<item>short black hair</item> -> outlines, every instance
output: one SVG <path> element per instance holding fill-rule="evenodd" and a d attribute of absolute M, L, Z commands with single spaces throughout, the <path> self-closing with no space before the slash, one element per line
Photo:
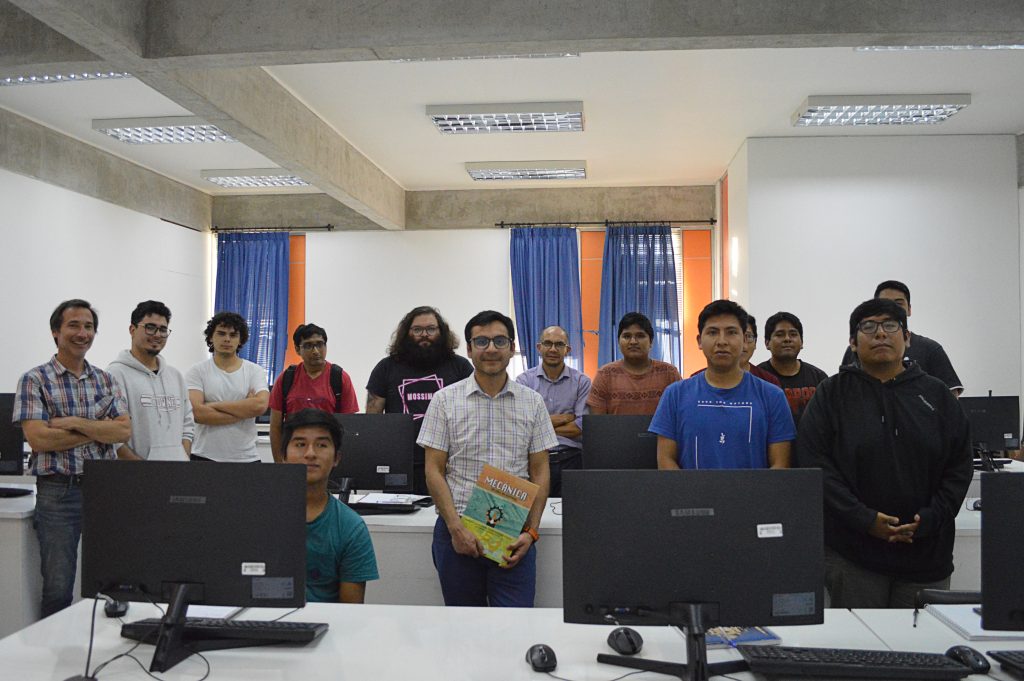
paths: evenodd
<path fill-rule="evenodd" d="M 884 290 L 888 289 L 897 290 L 903 293 L 908 305 L 911 305 L 910 291 L 906 284 L 895 280 L 889 280 L 879 283 L 875 290 L 874 297 L 878 298 L 880 293 Z"/>
<path fill-rule="evenodd" d="M 753 315 L 748 314 L 747 319 L 747 326 L 745 330 L 744 328 L 744 333 L 752 333 L 756 341 L 758 336 L 757 332 L 756 319 Z"/>
<path fill-rule="evenodd" d="M 66 310 L 74 308 L 80 308 L 89 310 L 92 314 L 94 331 L 98 331 L 98 315 L 96 311 L 89 302 L 82 299 L 70 299 L 62 302 L 55 308 L 50 317 L 49 324 L 52 332 L 59 332 L 63 322 L 63 315 Z"/>
<path fill-rule="evenodd" d="M 471 340 L 471 328 L 479 326 L 485 326 L 495 322 L 501 322 L 506 327 L 510 339 L 515 343 L 515 334 L 513 322 L 509 317 L 499 312 L 492 310 L 486 310 L 478 313 L 471 318 L 467 323 L 464 330 L 465 339 L 468 344 Z"/>
<path fill-rule="evenodd" d="M 344 429 L 333 415 L 323 410 L 308 408 L 289 415 L 283 424 L 282 437 L 282 446 L 285 451 L 296 430 L 303 427 L 318 427 L 326 429 L 329 433 L 335 448 L 335 454 L 340 453 L 344 434 Z"/>
<path fill-rule="evenodd" d="M 295 330 L 292 337 L 294 345 L 297 349 L 301 345 L 302 341 L 315 335 L 319 335 L 323 337 L 325 344 L 328 339 L 326 331 L 321 327 L 312 323 L 299 325 Z"/>
<path fill-rule="evenodd" d="M 164 316 L 169 323 L 171 319 L 171 312 L 165 304 L 159 301 L 151 300 L 146 300 L 138 304 L 131 314 L 130 321 L 133 326 L 137 326 L 146 316 L 151 315 Z"/>
<path fill-rule="evenodd" d="M 219 326 L 224 326 L 234 329 L 239 335 L 239 342 L 238 351 L 244 346 L 249 337 L 249 330 L 246 320 L 238 313 L 227 311 L 221 311 L 214 315 L 208 322 L 204 330 L 206 344 L 210 352 L 214 352 L 214 347 L 212 339 L 214 333 Z"/>
<path fill-rule="evenodd" d="M 903 330 L 908 332 L 906 311 L 892 300 L 879 298 L 874 298 L 863 302 L 854 309 L 849 319 L 850 340 L 855 339 L 859 323 L 867 317 L 882 315 L 887 315 L 900 322 Z"/>
<path fill-rule="evenodd" d="M 724 299 L 720 299 L 711 302 L 704 307 L 698 317 L 698 335 L 702 333 L 707 320 L 713 317 L 723 315 L 730 315 L 736 317 L 745 335 L 747 328 L 749 315 L 743 307 L 732 301 Z"/>
<path fill-rule="evenodd" d="M 654 337 L 654 333 L 652 324 L 649 318 L 645 315 L 639 312 L 634 311 L 625 314 L 619 321 L 618 326 L 617 337 L 621 335 L 624 330 L 634 325 L 641 327 L 653 341 Z"/>
<path fill-rule="evenodd" d="M 803 330 L 802 323 L 796 315 L 788 312 L 781 311 L 774 314 L 768 318 L 765 324 L 765 338 L 768 339 L 772 336 L 777 325 L 781 322 L 788 322 L 797 330 L 801 338 L 803 337 Z"/>

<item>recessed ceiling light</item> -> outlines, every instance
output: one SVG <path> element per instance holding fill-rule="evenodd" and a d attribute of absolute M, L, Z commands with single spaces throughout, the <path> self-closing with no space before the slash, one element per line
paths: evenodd
<path fill-rule="evenodd" d="M 431 57 L 403 58 L 390 60 L 394 63 L 433 62 L 440 61 L 481 60 L 531 59 L 573 58 L 577 58 L 581 55 L 577 53 L 565 52 L 567 53 L 536 53 L 493 55 L 467 56 Z"/>
<path fill-rule="evenodd" d="M 583 103 L 579 101 L 569 102 L 539 102 L 507 104 L 448 105 L 426 106 L 426 114 L 442 134 L 506 133 L 511 132 L 578 132 L 583 130 Z"/>
<path fill-rule="evenodd" d="M 864 52 L 914 51 L 959 51 L 982 50 L 1020 50 L 1024 49 L 1024 45 L 1020 44 L 991 44 L 987 45 L 939 45 L 885 46 L 859 46 L 854 48 L 855 51 Z"/>
<path fill-rule="evenodd" d="M 202 170 L 200 174 L 205 179 L 224 188 L 277 188 L 310 186 L 310 183 L 282 168 L 260 168 L 256 169 L 242 169 Z"/>
<path fill-rule="evenodd" d="M 0 77 L 0 86 L 28 85 L 61 83 L 111 79 L 129 79 L 133 77 L 130 73 L 124 72 L 76 72 L 67 74 L 40 74 Z"/>
<path fill-rule="evenodd" d="M 465 166 L 468 173 L 475 181 L 486 180 L 563 180 L 586 179 L 586 162 L 582 160 L 576 161 L 531 161 L 509 162 L 467 162 Z"/>
<path fill-rule="evenodd" d="M 808 97 L 792 117 L 792 125 L 799 127 L 904 125 L 931 124 L 943 122 L 971 103 L 970 95 L 960 94 L 927 94 L 923 95 L 817 96 Z"/>
<path fill-rule="evenodd" d="M 173 117 L 114 119 L 99 119 L 91 121 L 93 129 L 129 144 L 165 144 L 219 142 L 236 142 L 236 140 L 213 125 L 198 117 L 179 116 Z"/>

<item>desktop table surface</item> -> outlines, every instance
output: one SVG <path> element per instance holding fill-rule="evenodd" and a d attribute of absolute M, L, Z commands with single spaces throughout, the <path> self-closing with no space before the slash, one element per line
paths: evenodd
<path fill-rule="evenodd" d="M 597 663 L 596 654 L 612 652 L 604 640 L 613 626 L 565 624 L 560 609 L 499 609 L 428 606 L 313 604 L 287 615 L 286 620 L 328 622 L 330 630 L 311 645 L 260 647 L 206 652 L 211 679 L 292 680 L 401 680 L 540 679 L 524 660 L 526 650 L 534 643 L 548 643 L 559 658 L 556 675 L 579 681 L 608 681 L 630 671 Z M 880 649 L 911 649 L 940 652 L 953 645 L 968 643 L 930 617 L 921 616 L 917 631 L 912 629 L 910 611 L 855 611 L 828 609 L 822 626 L 773 627 L 786 645 Z M 84 672 L 93 602 L 85 599 L 62 612 L 0 640 L 0 677 L 22 680 L 61 679 Z M 646 641 L 638 657 L 677 662 L 685 661 L 685 647 L 680 631 L 667 627 L 635 627 Z M 120 638 L 120 621 L 104 617 L 101 606 L 97 611 L 92 667 L 128 650 L 134 643 Z M 123 657 L 104 668 L 98 679 L 148 679 L 138 664 Z M 194 655 L 159 677 L 170 680 L 200 679 L 206 672 L 206 664 Z M 126 621 L 159 615 L 151 604 L 131 603 Z M 238 615 L 244 619 L 272 619 L 290 611 L 253 608 Z M 711 650 L 710 662 L 740 659 L 735 650 Z M 148 668 L 153 648 L 143 644 L 134 654 Z M 974 645 L 978 650 L 1024 648 L 1002 640 L 995 646 Z M 664 675 L 644 672 L 629 679 L 667 679 Z M 748 672 L 729 675 L 742 680 L 760 678 Z M 1010 679 L 993 664 L 993 678 Z"/>

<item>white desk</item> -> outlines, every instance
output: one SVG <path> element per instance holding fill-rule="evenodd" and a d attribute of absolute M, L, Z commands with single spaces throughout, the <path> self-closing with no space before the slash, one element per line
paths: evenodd
<path fill-rule="evenodd" d="M 349 680 L 400 681 L 411 679 L 456 681 L 489 678 L 507 681 L 547 679 L 531 670 L 524 657 L 529 646 L 543 641 L 554 649 L 559 662 L 555 674 L 579 681 L 607 681 L 630 670 L 596 663 L 597 653 L 612 653 L 605 641 L 611 626 L 571 625 L 563 623 L 561 609 L 504 609 L 322 604 L 311 604 L 288 618 L 297 620 L 327 622 L 331 629 L 312 645 L 301 647 L 268 647 L 204 652 L 212 667 L 211 678 L 256 681 L 345 681 Z M 3 677 L 22 681 L 61 679 L 84 671 L 92 601 L 84 601 L 0 641 Z M 828 610 L 824 625 L 776 628 L 786 644 L 883 648 L 877 636 L 847 610 Z M 644 639 L 643 658 L 683 662 L 686 648 L 679 631 L 666 627 L 636 627 Z M 125 651 L 134 643 L 120 638 L 120 622 L 105 618 L 99 608 L 93 654 L 93 666 Z M 159 676 L 169 680 L 196 680 L 205 673 L 205 664 L 194 656 Z M 123 658 L 107 666 L 100 679 L 147 679 L 143 671 L 131 660 Z M 155 608 L 147 604 L 132 603 L 126 620 L 155 616 Z M 735 650 L 709 651 L 710 662 L 739 659 Z M 242 613 L 246 619 L 274 618 L 284 610 L 261 610 Z M 137 656 L 148 668 L 153 646 L 139 646 Z M 666 676 L 643 672 L 630 679 L 663 681 Z M 740 673 L 735 678 L 754 679 L 754 675 Z"/>

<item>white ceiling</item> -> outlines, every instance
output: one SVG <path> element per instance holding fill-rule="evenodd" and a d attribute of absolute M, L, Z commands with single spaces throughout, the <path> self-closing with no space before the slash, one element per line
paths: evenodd
<path fill-rule="evenodd" d="M 1024 131 L 1024 51 L 858 52 L 848 48 L 818 48 L 606 53 L 589 53 L 566 59 L 470 60 L 408 63 L 360 62 L 271 67 L 266 70 L 406 190 L 571 186 L 701 185 L 716 182 L 745 138 L 776 136 L 924 134 L 1017 134 Z M 240 144 L 126 146 L 90 129 L 92 118 L 183 115 L 190 113 L 136 80 L 118 80 L 0 88 L 0 106 L 211 194 L 241 193 L 217 188 L 198 177 L 201 169 L 272 167 L 275 163 Z M 971 93 L 972 105 L 941 125 L 875 129 L 794 129 L 789 116 L 808 95 L 935 93 Z M 585 132 L 441 136 L 423 113 L 428 104 L 583 100 L 585 111 Z M 462 166 L 466 161 L 577 160 L 587 161 L 587 181 L 473 183 Z"/>

